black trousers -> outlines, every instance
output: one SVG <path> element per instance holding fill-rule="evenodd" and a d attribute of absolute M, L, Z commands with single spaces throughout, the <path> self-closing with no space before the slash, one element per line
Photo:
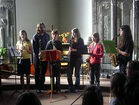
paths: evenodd
<path fill-rule="evenodd" d="M 35 72 L 35 81 L 36 89 L 40 89 L 39 90 L 43 89 L 44 84 L 45 80 L 45 74 L 47 70 L 47 63 L 49 62 L 45 61 L 40 61 L 39 58 L 35 57 L 34 58 Z"/>
<path fill-rule="evenodd" d="M 75 67 L 75 78 L 76 76 L 75 85 L 75 89 L 79 89 L 80 81 L 80 70 L 82 59 L 80 58 L 70 58 L 70 62 L 68 71 L 67 72 L 67 77 L 70 91 L 71 90 L 73 90 L 74 89 L 73 84 L 72 76 L 74 67 Z"/>
<path fill-rule="evenodd" d="M 90 77 L 90 83 L 92 86 L 95 82 L 95 85 L 99 87 L 100 83 L 100 68 L 101 70 L 100 64 L 90 64 L 91 70 L 90 71 L 90 75 L 89 73 Z"/>

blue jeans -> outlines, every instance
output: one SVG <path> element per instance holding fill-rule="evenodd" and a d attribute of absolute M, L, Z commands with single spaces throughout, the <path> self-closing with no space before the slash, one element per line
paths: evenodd
<path fill-rule="evenodd" d="M 120 72 L 126 75 L 126 67 L 127 63 L 123 64 L 125 63 L 121 63 L 120 62 L 119 67 Z"/>
<path fill-rule="evenodd" d="M 91 85 L 94 84 L 95 81 L 95 85 L 99 87 L 100 83 L 100 67 L 101 69 L 100 64 L 91 64 L 90 67 L 91 65 L 91 69 L 89 74 L 90 76 L 90 83 Z"/>
<path fill-rule="evenodd" d="M 72 76 L 74 67 L 75 67 L 75 78 L 76 76 L 75 84 L 75 88 L 78 89 L 79 89 L 80 81 L 80 72 L 81 62 L 81 58 L 71 58 L 70 61 L 69 68 L 67 72 L 67 76 L 69 87 L 70 90 L 74 89 L 73 84 Z"/>

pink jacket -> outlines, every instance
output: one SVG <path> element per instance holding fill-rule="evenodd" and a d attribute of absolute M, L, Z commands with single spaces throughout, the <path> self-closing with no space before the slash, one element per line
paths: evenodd
<path fill-rule="evenodd" d="M 92 48 L 94 47 L 94 43 L 91 43 L 89 47 L 89 52 L 92 54 L 90 60 L 91 65 L 92 64 L 96 64 L 101 63 L 101 58 L 103 57 L 104 53 L 104 48 L 102 44 L 101 43 L 97 43 L 94 49 L 93 50 L 92 52 Z"/>

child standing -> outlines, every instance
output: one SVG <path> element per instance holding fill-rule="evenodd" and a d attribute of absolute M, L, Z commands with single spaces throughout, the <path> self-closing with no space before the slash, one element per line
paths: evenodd
<path fill-rule="evenodd" d="M 17 44 L 16 44 L 18 52 L 20 53 L 21 57 L 18 57 L 17 64 L 17 72 L 19 76 L 20 74 L 20 80 L 22 87 L 23 91 L 25 91 L 24 78 L 24 74 L 26 75 L 27 85 L 27 89 L 29 92 L 30 79 L 30 75 L 29 77 L 30 73 L 30 54 L 32 54 L 32 46 L 30 41 L 27 36 L 27 34 L 25 30 L 20 30 L 19 35 L 19 41 L 17 41 Z"/>
<path fill-rule="evenodd" d="M 47 43 L 46 50 L 60 50 L 62 52 L 63 51 L 62 44 L 58 39 L 59 35 L 57 30 L 55 28 L 54 31 L 53 29 L 51 33 L 52 37 L 52 40 L 51 40 Z M 55 80 L 54 81 L 54 77 L 56 77 L 56 87 L 54 87 L 54 91 L 55 89 L 58 93 L 59 92 L 61 91 L 60 84 L 60 72 L 61 66 L 60 61 L 55 61 L 51 62 L 52 64 L 52 71 L 53 85 Z"/>

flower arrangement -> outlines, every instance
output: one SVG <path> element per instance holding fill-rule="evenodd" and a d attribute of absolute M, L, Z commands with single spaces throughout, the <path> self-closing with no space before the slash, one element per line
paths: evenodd
<path fill-rule="evenodd" d="M 59 35 L 59 36 L 63 38 L 63 37 L 67 37 L 66 38 L 70 35 L 70 32 L 66 32 Z"/>
<path fill-rule="evenodd" d="M 62 41 L 65 43 L 69 42 L 68 41 L 67 38 L 70 34 L 70 32 L 66 32 L 61 34 L 58 36 L 62 37 Z"/>

